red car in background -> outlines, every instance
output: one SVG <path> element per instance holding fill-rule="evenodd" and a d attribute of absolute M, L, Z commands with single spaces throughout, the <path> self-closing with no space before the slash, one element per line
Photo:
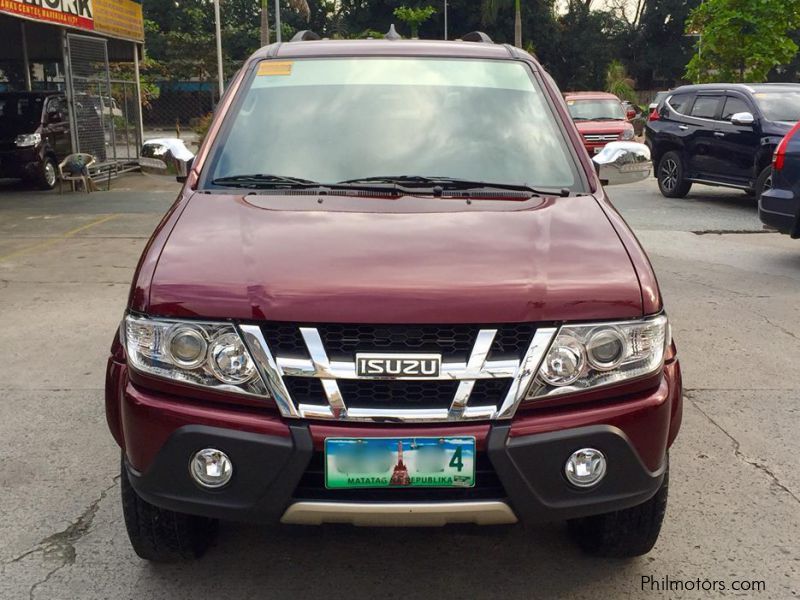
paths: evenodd
<path fill-rule="evenodd" d="M 634 128 L 630 121 L 636 115 L 633 110 L 626 111 L 618 97 L 612 94 L 604 92 L 571 92 L 564 95 L 570 115 L 575 122 L 582 138 L 583 143 L 590 155 L 599 153 L 609 142 L 634 139 Z"/>

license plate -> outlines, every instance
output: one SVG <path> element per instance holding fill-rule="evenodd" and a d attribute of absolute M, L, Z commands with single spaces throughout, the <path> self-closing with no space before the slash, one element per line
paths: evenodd
<path fill-rule="evenodd" d="M 458 488 L 474 487 L 475 483 L 475 437 L 458 437 L 390 438 L 329 438 L 325 440 L 325 484 L 328 489 L 347 488 L 453 487 Z"/>
<path fill-rule="evenodd" d="M 604 146 L 600 147 L 595 147 L 594 150 L 594 154 L 597 154 L 601 152 L 604 148 Z"/>

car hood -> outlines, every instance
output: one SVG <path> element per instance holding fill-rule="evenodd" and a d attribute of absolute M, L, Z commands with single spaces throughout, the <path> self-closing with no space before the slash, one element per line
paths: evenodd
<path fill-rule="evenodd" d="M 576 126 L 581 134 L 601 134 L 620 133 L 633 127 L 632 124 L 626 121 L 577 121 Z"/>
<path fill-rule="evenodd" d="M 426 323 L 487 323 L 627 318 L 642 315 L 642 293 L 631 260 L 597 199 L 592 196 L 538 198 L 522 201 L 457 200 L 413 197 L 396 199 L 325 197 L 257 195 L 249 196 L 197 193 L 188 202 L 162 249 L 149 286 L 148 314 L 164 316 L 317 322 Z"/>

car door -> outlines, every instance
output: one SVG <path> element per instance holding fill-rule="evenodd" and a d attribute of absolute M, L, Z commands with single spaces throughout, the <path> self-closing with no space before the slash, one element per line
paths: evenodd
<path fill-rule="evenodd" d="M 717 159 L 724 171 L 719 175 L 732 183 L 738 185 L 749 185 L 754 176 L 753 168 L 760 143 L 760 125 L 757 120 L 751 125 L 736 125 L 731 122 L 732 115 L 739 113 L 748 112 L 753 115 L 757 114 L 755 108 L 745 96 L 736 92 L 728 92 L 726 96 L 717 131 L 718 131 L 715 150 L 718 154 Z"/>
<path fill-rule="evenodd" d="M 687 138 L 686 151 L 690 177 L 700 179 L 714 177 L 724 170 L 718 159 L 718 154 L 715 150 L 717 139 L 718 120 L 725 96 L 720 91 L 710 93 L 698 93 L 688 114 L 687 123 L 693 128 L 692 135 Z"/>

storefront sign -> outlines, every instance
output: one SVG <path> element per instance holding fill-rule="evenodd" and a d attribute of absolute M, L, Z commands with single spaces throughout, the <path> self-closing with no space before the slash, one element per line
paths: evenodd
<path fill-rule="evenodd" d="M 95 9 L 94 16 L 94 27 L 95 31 L 114 37 L 121 38 L 144 42 L 143 16 L 141 1 L 129 0 L 92 0 Z"/>
<path fill-rule="evenodd" d="M 141 0 L 0 0 L 0 11 L 31 20 L 91 31 L 112 37 L 144 42 L 143 17 Z"/>

